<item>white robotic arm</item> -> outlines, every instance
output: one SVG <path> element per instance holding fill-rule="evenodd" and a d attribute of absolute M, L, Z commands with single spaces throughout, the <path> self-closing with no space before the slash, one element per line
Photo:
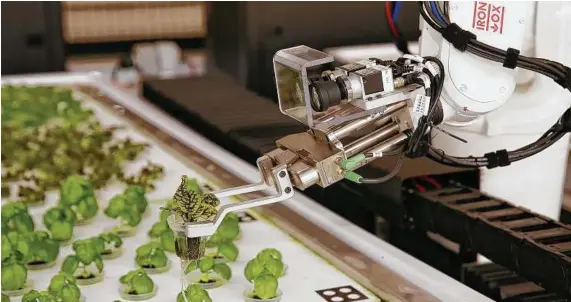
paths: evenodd
<path fill-rule="evenodd" d="M 479 2 L 451 2 L 444 7 L 424 2 L 419 3 L 423 19 L 421 43 L 421 55 L 406 55 L 397 60 L 367 59 L 334 68 L 333 56 L 303 45 L 278 51 L 273 59 L 280 109 L 285 114 L 307 125 L 308 131 L 287 136 L 276 141 L 277 148 L 261 157 L 258 162 L 263 181 L 258 185 L 215 192 L 218 197 L 245 193 L 244 189 L 250 190 L 275 189 L 271 197 L 241 202 L 224 207 L 215 220 L 190 225 L 177 225 L 172 222 L 170 227 L 190 238 L 211 235 L 226 213 L 285 200 L 293 195 L 293 186 L 302 190 L 316 184 L 324 188 L 345 178 L 360 183 L 380 183 L 393 176 L 400 166 L 386 176 L 369 180 L 362 177 L 354 171 L 376 159 L 397 154 L 401 164 L 403 157 L 427 156 L 443 164 L 462 167 L 489 167 L 504 166 L 540 152 L 565 135 L 571 126 L 569 110 L 535 142 L 513 151 L 493 151 L 479 157 L 468 156 L 460 157 L 445 154 L 433 145 L 429 133 L 436 127 L 462 144 L 463 140 L 438 127 L 443 123 L 465 126 L 473 123 L 480 117 L 501 108 L 511 96 L 516 86 L 516 67 L 531 70 L 552 78 L 562 87 L 571 90 L 571 69 L 561 64 L 547 60 L 525 57 L 510 48 L 521 49 L 525 38 L 525 24 L 533 14 L 528 11 L 534 7 L 528 3 L 506 2 L 489 3 Z"/>

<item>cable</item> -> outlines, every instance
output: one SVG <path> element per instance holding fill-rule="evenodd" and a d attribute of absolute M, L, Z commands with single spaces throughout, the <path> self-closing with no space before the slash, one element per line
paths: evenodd
<path fill-rule="evenodd" d="M 363 178 L 359 180 L 359 183 L 368 184 L 376 184 L 383 183 L 393 178 L 399 172 L 404 160 L 404 154 L 402 151 L 399 155 L 399 156 L 395 165 L 389 174 L 379 178 Z"/>
<path fill-rule="evenodd" d="M 395 1 L 395 3 L 393 11 L 392 18 L 395 24 L 397 22 L 401 6 L 402 6 L 402 2 L 400 1 Z"/>
<path fill-rule="evenodd" d="M 391 14 L 391 3 L 390 1 L 386 1 L 385 4 L 385 11 L 388 24 L 391 31 L 395 39 L 396 39 L 399 37 L 398 32 Z"/>
<path fill-rule="evenodd" d="M 500 150 L 488 153 L 484 156 L 478 157 L 473 156 L 463 157 L 450 156 L 443 151 L 430 145 L 430 141 L 417 140 L 410 143 L 417 144 L 416 148 L 421 148 L 424 143 L 428 148 L 426 156 L 437 162 L 455 167 L 470 168 L 484 167 L 493 168 L 497 166 L 503 166 L 532 156 L 548 148 L 564 136 L 571 130 L 568 126 L 570 124 L 571 108 L 569 108 L 554 125 L 541 136 L 537 141 L 513 151 Z M 446 12 L 448 8 L 444 6 L 444 14 L 435 2 L 419 2 L 420 13 L 425 22 L 435 30 L 440 33 L 457 48 L 488 60 L 504 64 L 508 55 L 507 51 L 481 42 L 472 34 L 449 22 Z M 552 79 L 562 87 L 571 91 L 571 69 L 563 64 L 545 59 L 527 57 L 517 54 L 515 66 L 542 74 Z M 440 96 L 441 88 L 431 94 L 431 97 Z M 433 117 L 429 114 L 426 121 L 432 121 Z M 443 76 L 437 80 L 443 80 Z M 437 65 L 439 60 L 434 61 Z M 458 47 L 465 46 L 463 49 Z M 457 39 L 457 41 L 449 39 Z M 415 136 L 415 132 L 411 138 Z"/>
<path fill-rule="evenodd" d="M 435 1 L 430 1 L 430 5 L 432 13 L 436 15 L 437 19 L 444 24 L 446 24 L 446 22 L 437 8 L 437 5 Z"/>

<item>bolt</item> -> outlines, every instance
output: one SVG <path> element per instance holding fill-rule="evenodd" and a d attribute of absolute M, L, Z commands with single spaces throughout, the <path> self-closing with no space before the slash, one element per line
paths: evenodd
<path fill-rule="evenodd" d="M 467 87 L 465 84 L 461 84 L 459 88 L 460 91 L 462 92 L 466 92 L 468 88 Z"/>
<path fill-rule="evenodd" d="M 455 4 L 454 3 L 451 7 L 451 10 L 457 10 L 458 8 L 459 7 Z"/>
<path fill-rule="evenodd" d="M 289 194 L 290 193 L 292 189 L 290 187 L 286 187 L 284 191 L 285 191 L 286 194 Z"/>
<path fill-rule="evenodd" d="M 286 176 L 286 172 L 285 171 L 281 171 L 279 174 L 280 177 L 283 178 Z"/>
<path fill-rule="evenodd" d="M 519 19 L 519 24 L 524 24 L 524 20 L 523 19 Z"/>
<path fill-rule="evenodd" d="M 501 94 L 505 94 L 507 90 L 505 87 L 501 87 L 499 91 L 500 91 Z"/>

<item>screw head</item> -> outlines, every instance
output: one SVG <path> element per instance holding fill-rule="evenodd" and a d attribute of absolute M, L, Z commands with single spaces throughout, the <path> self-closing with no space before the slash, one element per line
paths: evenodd
<path fill-rule="evenodd" d="M 501 87 L 499 90 L 501 94 L 505 94 L 507 90 L 505 87 Z"/>
<path fill-rule="evenodd" d="M 459 90 L 462 92 L 466 92 L 468 88 L 467 87 L 465 84 L 461 84 L 459 87 Z"/>
<path fill-rule="evenodd" d="M 290 187 L 286 187 L 284 191 L 285 191 L 286 194 L 289 194 L 290 193 L 292 189 Z"/>
<path fill-rule="evenodd" d="M 524 24 L 524 20 L 523 19 L 519 19 L 519 24 Z"/>
<path fill-rule="evenodd" d="M 112 107 L 115 112 L 120 115 L 124 115 L 125 114 L 125 110 L 122 106 L 116 105 L 115 105 Z"/>
<path fill-rule="evenodd" d="M 286 172 L 285 171 L 281 171 L 279 174 L 279 177 L 284 178 L 286 176 Z"/>
<path fill-rule="evenodd" d="M 459 7 L 455 4 L 454 3 L 451 7 L 451 10 L 457 10 L 458 8 Z"/>

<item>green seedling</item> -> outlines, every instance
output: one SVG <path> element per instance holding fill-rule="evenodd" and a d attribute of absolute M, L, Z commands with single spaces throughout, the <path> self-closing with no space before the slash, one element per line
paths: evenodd
<path fill-rule="evenodd" d="M 152 226 L 148 233 L 149 237 L 154 238 L 152 239 L 157 239 L 163 249 L 168 252 L 173 253 L 175 252 L 175 244 L 174 235 L 172 231 L 169 227 L 166 219 L 161 219 Z"/>
<path fill-rule="evenodd" d="M 197 261 L 191 261 L 185 270 L 185 274 L 188 274 L 196 270 L 199 270 L 201 274 L 200 275 L 199 283 L 212 283 L 217 282 L 214 274 L 215 274 L 225 280 L 230 280 L 232 276 L 231 269 L 227 264 L 223 263 L 216 263 L 213 257 L 208 256 L 204 256 L 203 258 Z"/>
<path fill-rule="evenodd" d="M 2 293 L 1 296 L 1 302 L 10 302 L 10 298 L 6 295 Z"/>
<path fill-rule="evenodd" d="M 78 280 L 94 279 L 101 275 L 104 265 L 100 255 L 104 250 L 104 243 L 102 239 L 97 237 L 87 239 L 75 241 L 72 246 L 75 253 L 76 254 L 67 256 L 62 265 L 61 270 L 73 276 Z"/>
<path fill-rule="evenodd" d="M 120 283 L 126 286 L 126 293 L 130 295 L 141 295 L 151 293 L 154 289 L 154 283 L 152 280 L 143 269 L 136 269 L 138 270 L 133 270 L 124 275 L 120 277 Z"/>
<path fill-rule="evenodd" d="M 249 282 L 254 284 L 254 289 L 252 293 L 252 297 L 262 299 L 270 299 L 276 297 L 278 290 L 278 278 L 284 275 L 285 271 L 285 267 L 282 261 L 282 256 L 280 252 L 275 249 L 269 248 L 271 249 L 265 249 L 258 253 L 256 257 L 248 262 L 244 271 L 244 275 Z"/>
<path fill-rule="evenodd" d="M 152 269 L 163 268 L 168 265 L 168 259 L 166 254 L 164 250 L 159 243 L 154 242 L 150 242 L 137 248 L 135 262 L 141 267 L 145 269 Z"/>
<path fill-rule="evenodd" d="M 34 205 L 40 204 L 44 202 L 46 197 L 46 194 L 44 189 L 40 187 L 36 186 L 30 186 L 20 185 L 18 190 L 18 194 L 19 200 L 25 203 L 25 204 Z"/>
<path fill-rule="evenodd" d="M 146 211 L 148 204 L 143 188 L 137 185 L 131 185 L 121 194 L 117 195 L 111 199 L 108 206 L 104 211 L 105 215 L 111 218 L 120 218 L 120 226 L 117 227 L 117 231 L 120 232 L 123 230 L 136 227 L 141 222 L 143 213 Z"/>
<path fill-rule="evenodd" d="M 51 293 L 47 291 L 38 292 L 37 290 L 32 290 L 24 294 L 22 298 L 22 302 L 59 302 L 59 300 Z"/>
<path fill-rule="evenodd" d="M 151 192 L 155 190 L 154 182 L 164 176 L 164 167 L 160 165 L 149 162 L 137 175 L 124 177 L 121 180 L 127 184 L 132 185 L 138 185 L 144 188 L 145 192 Z"/>
<path fill-rule="evenodd" d="M 115 251 L 120 249 L 122 247 L 123 243 L 122 239 L 116 234 L 112 232 L 106 232 L 108 233 L 103 233 L 99 235 L 99 237 L 104 244 L 104 248 L 102 253 L 101 254 L 102 256 L 106 255 L 110 255 L 114 253 Z"/>
<path fill-rule="evenodd" d="M 77 175 L 75 175 L 67 178 L 62 185 L 60 191 L 60 203 L 64 206 L 66 206 L 72 209 L 76 215 L 78 221 L 82 221 L 94 217 L 99 209 L 92 184 L 87 179 Z"/>
<path fill-rule="evenodd" d="M 13 258 L 2 259 L 1 272 L 1 287 L 2 291 L 15 291 L 23 289 L 27 286 L 26 285 L 28 274 L 27 268 L 20 262 Z M 4 257 L 4 255 L 1 256 Z"/>
<path fill-rule="evenodd" d="M 6 234 L 2 234 L 1 251 L 2 263 L 6 262 L 8 263 L 15 262 L 23 264 L 27 263 L 31 253 L 30 248 L 31 248 L 29 243 L 24 236 L 16 232 L 10 232 Z"/>
<path fill-rule="evenodd" d="M 51 234 L 53 239 L 57 241 L 66 241 L 71 239 L 73 235 L 73 230 L 76 220 L 76 216 L 74 212 L 69 208 L 61 205 L 59 205 L 50 209 L 45 213 L 43 217 L 44 225 L 47 227 Z"/>
<path fill-rule="evenodd" d="M 118 127 L 104 127 L 97 120 L 92 109 L 83 107 L 80 101 L 74 98 L 71 90 L 57 87 L 39 87 L 20 86 L 16 87 L 2 87 L 2 135 L 2 182 L 16 182 L 28 179 L 30 187 L 20 191 L 21 198 L 26 201 L 40 200 L 45 191 L 60 187 L 63 180 L 72 175 L 80 175 L 88 178 L 95 188 L 101 188 L 116 178 L 123 179 L 122 167 L 125 163 L 133 160 L 147 148 L 147 144 L 135 143 L 128 139 L 117 139 L 114 135 Z M 147 175 L 150 169 L 152 178 L 155 169 L 151 168 L 143 174 Z M 149 176 L 144 176 L 142 180 L 149 183 Z"/>
<path fill-rule="evenodd" d="M 238 249 L 233 242 L 238 236 L 240 232 L 239 221 L 238 216 L 234 213 L 229 213 L 223 220 L 217 230 L 209 239 L 206 243 L 206 247 L 216 249 L 216 253 L 214 254 L 214 258 L 222 258 L 232 262 L 236 260 L 238 256 Z"/>
<path fill-rule="evenodd" d="M 34 223 L 32 218 L 28 212 L 28 206 L 22 202 L 11 202 L 2 206 L 1 212 L 2 234 L 14 231 L 19 233 L 23 233 L 30 232 L 34 230 Z"/>
<path fill-rule="evenodd" d="M 25 257 L 28 265 L 37 265 L 49 263 L 55 261 L 59 253 L 59 244 L 55 240 L 51 239 L 49 234 L 44 231 L 37 231 L 33 232 L 22 234 L 22 239 L 28 243 L 30 247 L 29 251 L 30 251 L 29 255 Z"/>
<path fill-rule="evenodd" d="M 81 293 L 79 288 L 74 277 L 69 274 L 64 272 L 60 272 L 51 279 L 50 284 L 48 288 L 48 292 L 52 294 L 56 298 L 58 302 L 79 302 L 81 299 Z"/>
<path fill-rule="evenodd" d="M 197 186 L 191 183 L 195 182 L 186 176 L 182 176 L 182 180 L 173 197 L 174 206 L 170 209 L 175 221 L 181 221 L 185 223 L 197 222 L 212 219 L 217 213 L 217 206 L 221 203 L 213 193 L 202 193 L 198 191 L 190 191 Z M 175 238 L 175 251 L 177 256 L 183 260 L 199 260 L 204 254 L 206 240 L 203 238 L 187 238 L 186 236 L 177 234 Z"/>
<path fill-rule="evenodd" d="M 209 295 L 207 291 L 197 284 L 192 284 L 187 287 L 184 291 L 178 294 L 176 302 L 212 302 L 212 300 Z"/>

